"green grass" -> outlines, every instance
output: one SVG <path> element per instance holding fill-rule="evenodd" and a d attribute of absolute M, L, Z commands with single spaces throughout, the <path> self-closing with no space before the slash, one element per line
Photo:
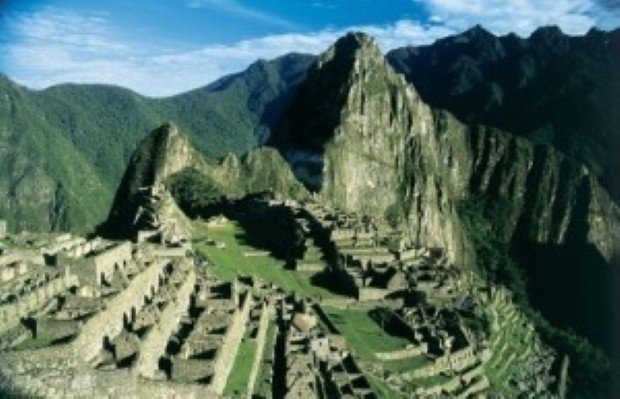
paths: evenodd
<path fill-rule="evenodd" d="M 438 375 L 433 375 L 428 377 L 420 378 L 413 380 L 413 383 L 418 386 L 425 388 L 435 387 L 435 386 L 443 384 L 450 381 L 450 377 L 440 374 L 436 374 Z"/>
<path fill-rule="evenodd" d="M 368 314 L 367 310 L 349 309 L 341 309 L 324 305 L 323 310 L 335 326 L 346 337 L 347 341 L 355 355 L 361 359 L 371 361 L 377 361 L 376 357 L 373 353 L 380 352 L 394 351 L 402 349 L 411 342 L 400 337 L 393 336 L 385 332 Z"/>
<path fill-rule="evenodd" d="M 248 381 L 254 360 L 257 346 L 255 341 L 246 337 L 242 341 L 239 346 L 237 354 L 233 368 L 230 374 L 224 391 L 224 395 L 238 397 L 243 395 L 246 391 Z"/>
<path fill-rule="evenodd" d="M 54 340 L 48 339 L 28 338 L 12 348 L 15 350 L 32 350 L 44 348 L 52 345 L 53 341 Z"/>
<path fill-rule="evenodd" d="M 260 370 L 257 379 L 254 393 L 265 398 L 272 396 L 272 391 L 271 384 L 267 383 L 267 379 L 273 366 L 273 354 L 276 338 L 276 327 L 275 323 L 270 323 L 267 332 L 266 338 Z"/>
<path fill-rule="evenodd" d="M 230 225 L 209 229 L 207 233 L 208 237 L 226 244 L 226 249 L 219 249 L 203 240 L 197 240 L 194 245 L 197 252 L 213 262 L 213 273 L 223 280 L 232 281 L 239 275 L 256 275 L 266 281 L 277 285 L 288 291 L 294 291 L 305 296 L 325 298 L 339 298 L 342 297 L 324 288 L 312 284 L 310 276 L 284 269 L 283 262 L 271 256 L 253 256 L 247 257 L 243 254 L 258 249 L 244 243 L 242 239 L 238 238 L 243 236 L 243 230 L 239 224 L 231 223 Z"/>
<path fill-rule="evenodd" d="M 378 378 L 366 374 L 366 378 L 367 378 L 370 385 L 373 390 L 379 398 L 390 399 L 407 399 L 408 396 L 399 393 L 392 390 L 385 382 Z"/>
<path fill-rule="evenodd" d="M 382 364 L 387 371 L 394 373 L 400 373 L 412 371 L 423 367 L 428 365 L 433 362 L 423 355 L 422 355 L 407 359 L 386 361 Z"/>

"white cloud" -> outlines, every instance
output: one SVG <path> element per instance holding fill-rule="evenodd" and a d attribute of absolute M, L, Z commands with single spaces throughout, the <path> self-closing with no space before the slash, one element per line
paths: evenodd
<path fill-rule="evenodd" d="M 582 34 L 597 23 L 597 17 L 602 11 L 593 0 L 424 0 L 423 2 L 431 13 L 444 21 L 444 26 L 457 30 L 464 30 L 476 24 L 480 24 L 489 30 L 497 34 L 506 34 L 512 31 L 525 37 L 538 27 L 545 25 L 557 25 L 564 31 L 571 34 Z"/>
<path fill-rule="evenodd" d="M 235 0 L 189 0 L 186 4 L 187 7 L 195 9 L 209 8 L 225 12 L 242 18 L 264 23 L 289 29 L 299 29 L 298 25 L 281 17 L 247 6 Z"/>

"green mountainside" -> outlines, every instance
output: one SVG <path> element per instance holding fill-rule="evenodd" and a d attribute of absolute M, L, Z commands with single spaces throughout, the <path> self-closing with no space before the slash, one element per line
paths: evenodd
<path fill-rule="evenodd" d="M 0 217 L 7 219 L 12 231 L 30 230 L 34 231 L 67 230 L 87 232 L 104 219 L 113 199 L 114 193 L 134 147 L 150 130 L 171 119 L 189 136 L 192 143 L 209 159 L 215 161 L 229 153 L 241 155 L 264 140 L 282 108 L 280 103 L 287 100 L 301 79 L 313 57 L 304 55 L 290 54 L 271 61 L 259 61 L 241 73 L 223 78 L 206 87 L 173 97 L 161 99 L 145 98 L 123 88 L 100 85 L 62 85 L 39 91 L 33 91 L 12 83 L 4 77 L 0 77 L 0 144 L 1 154 L 0 195 L 7 199 L 0 204 Z"/>

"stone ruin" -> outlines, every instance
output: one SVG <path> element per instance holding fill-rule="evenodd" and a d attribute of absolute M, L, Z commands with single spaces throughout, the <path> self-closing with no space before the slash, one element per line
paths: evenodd
<path fill-rule="evenodd" d="M 76 237 L 67 234 L 14 241 L 20 244 L 0 254 L 0 393 L 49 397 L 190 397 L 379 398 L 378 384 L 389 386 L 391 391 L 406 397 L 469 397 L 489 394 L 496 377 L 513 392 L 545 394 L 557 383 L 551 371 L 556 360 L 555 354 L 539 340 L 527 318 L 515 307 L 506 291 L 477 285 L 471 273 L 448 263 L 439 249 L 417 247 L 395 231 L 367 217 L 337 212 L 318 205 L 277 201 L 266 206 L 288 206 L 301 240 L 287 267 L 305 276 L 326 274 L 349 294 L 338 298 L 305 297 L 251 275 L 227 282 L 213 275 L 211 260 L 196 256 L 187 240 L 162 239 L 161 229 L 144 230 L 135 242 Z M 372 352 L 373 362 L 361 360 L 346 331 L 340 331 L 324 310 L 325 305 L 366 311 L 387 336 L 396 332 L 410 342 L 398 349 Z M 259 249 L 242 254 L 247 260 L 268 255 Z M 395 371 L 386 368 L 395 361 L 415 365 Z M 475 326 L 481 317 L 489 322 L 489 330 Z M 214 218 L 210 228 L 227 222 L 222 218 Z M 242 383 L 234 382 L 243 371 Z"/>

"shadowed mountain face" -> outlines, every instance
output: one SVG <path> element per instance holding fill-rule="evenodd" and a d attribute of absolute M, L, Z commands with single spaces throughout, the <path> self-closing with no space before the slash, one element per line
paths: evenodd
<path fill-rule="evenodd" d="M 122 88 L 99 85 L 62 85 L 39 91 L 27 90 L 0 76 L 0 198 L 0 217 L 8 220 L 10 231 L 30 230 L 34 231 L 65 230 L 87 232 L 104 219 L 113 200 L 114 192 L 135 146 L 153 128 L 171 119 L 190 136 L 193 145 L 210 160 L 216 160 L 230 153 L 240 155 L 267 139 L 273 122 L 279 118 L 282 107 L 303 77 L 313 56 L 290 54 L 272 61 L 258 61 L 242 73 L 226 77 L 206 87 L 166 99 L 149 99 Z"/>
<path fill-rule="evenodd" d="M 513 34 L 497 37 L 480 27 L 476 27 L 462 34 L 441 39 L 429 46 L 407 47 L 391 51 L 387 56 L 390 64 L 415 86 L 421 97 L 431 106 L 449 111 L 465 122 L 493 126 L 538 142 L 551 144 L 570 157 L 585 163 L 618 202 L 620 196 L 620 158 L 615 154 L 620 146 L 620 29 L 607 33 L 593 29 L 584 36 L 572 37 L 564 34 L 556 27 L 540 28 L 525 40 Z"/>

